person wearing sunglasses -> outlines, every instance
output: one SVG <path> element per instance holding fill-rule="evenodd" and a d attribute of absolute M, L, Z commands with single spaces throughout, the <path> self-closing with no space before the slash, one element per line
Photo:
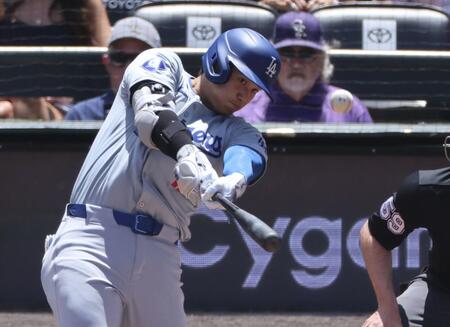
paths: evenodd
<path fill-rule="evenodd" d="M 116 22 L 112 29 L 111 36 L 108 43 L 108 50 L 102 57 L 102 62 L 109 76 L 110 82 L 110 89 L 105 93 L 96 97 L 84 100 L 70 107 L 69 111 L 64 118 L 66 120 L 104 120 L 106 117 L 111 107 L 127 66 L 143 51 L 152 48 L 157 48 L 161 47 L 161 41 L 160 36 L 153 24 L 139 17 L 127 17 Z"/>
<path fill-rule="evenodd" d="M 311 14 L 307 12 L 289 12 L 279 16 L 275 23 L 274 32 L 272 41 L 277 49 L 281 59 L 281 69 L 276 83 L 271 86 L 273 97 L 273 102 L 263 92 L 259 92 L 250 103 L 235 114 L 250 123 L 256 123 L 268 121 L 277 122 L 360 122 L 371 123 L 372 119 L 367 109 L 357 97 L 346 90 L 330 85 L 329 81 L 333 72 L 333 66 L 330 62 L 319 21 Z"/>

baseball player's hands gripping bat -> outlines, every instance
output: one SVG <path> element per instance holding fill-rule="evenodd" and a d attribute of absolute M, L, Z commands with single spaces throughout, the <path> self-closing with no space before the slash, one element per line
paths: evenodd
<path fill-rule="evenodd" d="M 219 202 L 233 218 L 235 218 L 240 225 L 247 233 L 254 240 L 264 249 L 269 252 L 275 252 L 281 247 L 281 239 L 275 231 L 259 218 L 240 208 L 222 195 L 221 193 L 217 193 L 213 196 L 213 200 Z"/>

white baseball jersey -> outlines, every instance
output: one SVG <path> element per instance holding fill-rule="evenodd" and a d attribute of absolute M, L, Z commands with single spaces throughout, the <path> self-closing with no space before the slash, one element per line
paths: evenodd
<path fill-rule="evenodd" d="M 190 238 L 189 224 L 191 215 L 195 209 L 189 201 L 170 184 L 175 180 L 173 171 L 176 161 L 156 149 L 149 149 L 139 139 L 134 122 L 134 111 L 131 105 L 130 87 L 143 80 L 156 81 L 168 87 L 175 96 L 174 105 L 175 111 L 191 132 L 194 144 L 205 153 L 220 177 L 223 170 L 223 156 L 226 149 L 234 145 L 243 145 L 255 150 L 267 160 L 265 142 L 258 130 L 240 118 L 217 114 L 202 104 L 199 97 L 193 90 L 191 84 L 192 76 L 185 72 L 178 56 L 170 51 L 162 49 L 150 49 L 140 54 L 128 67 L 112 108 L 100 130 L 89 152 L 76 181 L 71 197 L 71 203 L 87 203 L 131 213 L 139 212 L 151 215 L 161 222 L 180 229 L 180 240 L 186 240 Z"/>

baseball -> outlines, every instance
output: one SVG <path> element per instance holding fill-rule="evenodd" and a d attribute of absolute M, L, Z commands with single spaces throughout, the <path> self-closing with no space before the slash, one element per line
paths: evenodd
<path fill-rule="evenodd" d="M 334 91 L 330 98 L 331 100 L 331 106 L 334 111 L 338 113 L 343 113 L 347 112 L 352 108 L 353 102 L 353 98 L 352 94 L 348 91 L 343 89 L 339 89 L 339 90 Z"/>

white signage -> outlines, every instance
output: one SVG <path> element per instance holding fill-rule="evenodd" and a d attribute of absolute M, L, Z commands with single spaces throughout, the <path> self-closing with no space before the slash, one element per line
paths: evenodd
<path fill-rule="evenodd" d="M 397 50 L 397 25 L 395 20 L 367 19 L 363 20 L 362 39 L 363 49 L 368 50 Z"/>
<path fill-rule="evenodd" d="M 191 16 L 187 17 L 186 40 L 186 46 L 194 48 L 208 48 L 221 33 L 221 17 L 203 17 Z"/>
<path fill-rule="evenodd" d="M 290 275 L 299 287 L 311 289 L 322 289 L 331 286 L 341 274 L 343 261 L 343 256 L 348 256 L 356 267 L 363 268 L 365 267 L 359 244 L 359 233 L 362 225 L 366 222 L 366 218 L 359 219 L 354 222 L 347 234 L 343 234 L 343 218 L 331 218 L 316 216 L 309 216 L 299 220 L 288 217 L 277 217 L 272 227 L 282 239 L 287 240 L 288 250 L 296 263 L 295 267 L 286 266 L 286 270 L 290 270 Z M 245 278 L 240 286 L 245 289 L 256 289 L 264 276 L 264 274 L 272 262 L 274 254 L 264 250 L 244 232 L 242 228 L 235 222 L 250 254 L 252 263 L 250 270 L 245 272 Z M 209 244 L 204 252 L 192 252 L 179 243 L 181 254 L 182 263 L 185 268 L 206 269 L 219 264 L 227 258 L 231 249 L 231 244 Z M 405 257 L 400 260 L 399 248 L 395 248 L 392 252 L 392 268 L 397 269 L 403 267 L 410 269 L 416 269 L 423 265 L 420 261 L 420 237 L 422 233 L 428 234 L 424 228 L 414 230 L 408 237 L 405 251 L 401 254 Z M 305 244 L 305 240 L 312 231 L 321 233 L 326 240 L 326 245 L 322 253 L 310 253 L 310 249 Z M 229 220 L 222 210 L 211 210 L 201 205 L 198 213 L 209 217 L 214 223 L 227 224 Z M 288 229 L 292 223 L 296 224 Z"/>

